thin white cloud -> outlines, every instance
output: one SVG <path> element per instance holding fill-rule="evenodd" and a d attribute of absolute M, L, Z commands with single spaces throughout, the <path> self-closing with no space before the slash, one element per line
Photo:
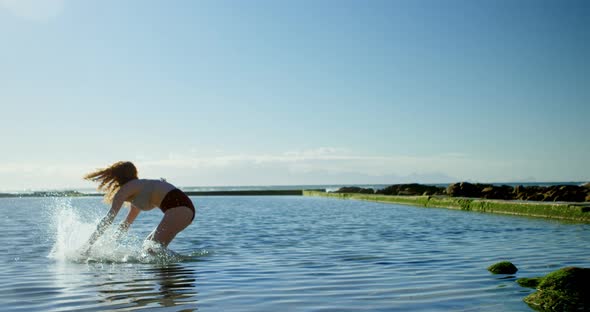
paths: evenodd
<path fill-rule="evenodd" d="M 450 153 L 426 156 L 388 155 L 363 155 L 344 149 L 323 147 L 315 149 L 272 153 L 250 154 L 242 153 L 230 154 L 226 152 L 218 151 L 208 154 L 191 150 L 185 154 L 171 154 L 161 159 L 153 158 L 148 155 L 141 155 L 132 160 L 137 164 L 141 177 L 152 178 L 163 177 L 181 186 L 209 185 L 259 185 L 298 184 L 342 184 L 373 183 L 386 184 L 414 182 L 423 183 L 441 183 L 467 180 L 481 182 L 505 182 L 536 173 L 544 173 L 534 161 L 513 159 L 502 161 L 478 158 L 466 154 Z M 0 163 L 0 190 L 32 188 L 94 187 L 92 183 L 81 180 L 84 174 L 109 163 L 86 163 L 82 160 L 78 163 Z M 546 181 L 565 178 L 553 176 L 546 174 L 535 177 Z M 574 180 L 583 180 L 588 177 L 567 173 Z"/>
<path fill-rule="evenodd" d="M 85 166 L 81 166 L 76 164 L 43 164 L 39 163 L 19 162 L 8 162 L 0 164 L 0 173 L 17 173 L 21 172 L 25 173 L 36 172 L 49 173 L 53 173 L 57 171 L 65 171 L 71 172 L 82 169 L 88 170 Z"/>
<path fill-rule="evenodd" d="M 79 185 L 83 182 L 81 176 L 93 168 L 86 165 L 79 164 L 65 163 L 56 164 L 50 163 L 43 164 L 39 163 L 17 162 L 10 163 L 6 162 L 0 164 L 0 192 L 7 191 L 18 191 L 34 189 L 61 189 Z"/>
<path fill-rule="evenodd" d="M 56 17 L 62 13 L 65 5 L 65 0 L 0 0 L 0 9 L 4 9 L 13 15 L 27 20 L 36 21 L 45 21 Z"/>
<path fill-rule="evenodd" d="M 170 154 L 168 158 L 157 160 L 145 160 L 140 162 L 141 167 L 168 167 L 207 170 L 212 168 L 227 169 L 249 166 L 266 167 L 282 167 L 286 171 L 293 173 L 327 172 L 332 174 L 347 173 L 354 173 L 372 176 L 394 175 L 407 175 L 440 172 L 466 177 L 484 176 L 488 173 L 505 167 L 509 164 L 480 159 L 471 159 L 468 155 L 453 153 L 429 156 L 379 155 L 358 155 L 343 149 L 328 147 L 323 147 L 315 149 L 272 154 L 242 154 L 205 156 L 192 154 Z"/>

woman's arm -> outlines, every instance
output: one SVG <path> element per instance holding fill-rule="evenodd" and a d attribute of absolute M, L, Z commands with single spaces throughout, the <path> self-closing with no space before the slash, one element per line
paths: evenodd
<path fill-rule="evenodd" d="M 90 237 L 86 245 L 84 253 L 88 253 L 91 247 L 112 223 L 115 218 L 120 210 L 125 200 L 132 195 L 132 190 L 126 183 L 115 195 L 111 207 L 111 208 L 105 217 L 102 218 L 93 234 Z"/>
<path fill-rule="evenodd" d="M 136 218 L 140 212 L 140 209 L 134 206 L 135 205 L 130 205 L 130 209 L 128 214 L 126 218 L 119 226 L 117 233 L 117 240 L 121 236 L 128 231 L 129 228 Z"/>
<path fill-rule="evenodd" d="M 119 211 L 124 201 L 116 196 L 114 197 L 110 211 L 102 218 L 93 234 L 90 237 L 86 245 L 89 250 L 96 241 L 105 231 L 112 223 Z"/>

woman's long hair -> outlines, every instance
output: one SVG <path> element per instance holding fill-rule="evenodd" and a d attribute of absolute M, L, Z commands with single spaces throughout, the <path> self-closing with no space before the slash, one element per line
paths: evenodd
<path fill-rule="evenodd" d="M 121 186 L 130 181 L 138 178 L 136 166 L 132 162 L 126 161 L 119 161 L 106 168 L 100 169 L 85 175 L 83 179 L 99 182 L 98 190 L 105 192 L 104 198 L 105 202 L 110 203 L 112 202 L 114 196 Z"/>

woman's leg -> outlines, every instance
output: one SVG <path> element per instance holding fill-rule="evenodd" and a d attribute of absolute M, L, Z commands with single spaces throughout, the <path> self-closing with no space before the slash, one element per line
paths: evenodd
<path fill-rule="evenodd" d="M 188 226 L 192 222 L 193 212 L 189 207 L 181 206 L 179 207 L 171 208 L 166 211 L 162 220 L 155 230 L 145 239 L 150 240 L 157 242 L 166 248 L 177 234 Z"/>

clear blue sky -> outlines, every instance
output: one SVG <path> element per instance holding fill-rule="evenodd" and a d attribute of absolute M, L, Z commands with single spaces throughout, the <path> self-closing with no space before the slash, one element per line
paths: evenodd
<path fill-rule="evenodd" d="M 590 5 L 588 1 L 493 0 L 485 1 L 306 1 L 143 1 L 0 0 L 0 130 L 3 146 L 0 155 L 0 190 L 78 187 L 94 186 L 81 180 L 83 173 L 121 159 L 136 162 L 143 177 L 164 177 L 179 185 L 229 185 L 483 181 L 577 181 L 590 179 L 590 60 Z"/>

